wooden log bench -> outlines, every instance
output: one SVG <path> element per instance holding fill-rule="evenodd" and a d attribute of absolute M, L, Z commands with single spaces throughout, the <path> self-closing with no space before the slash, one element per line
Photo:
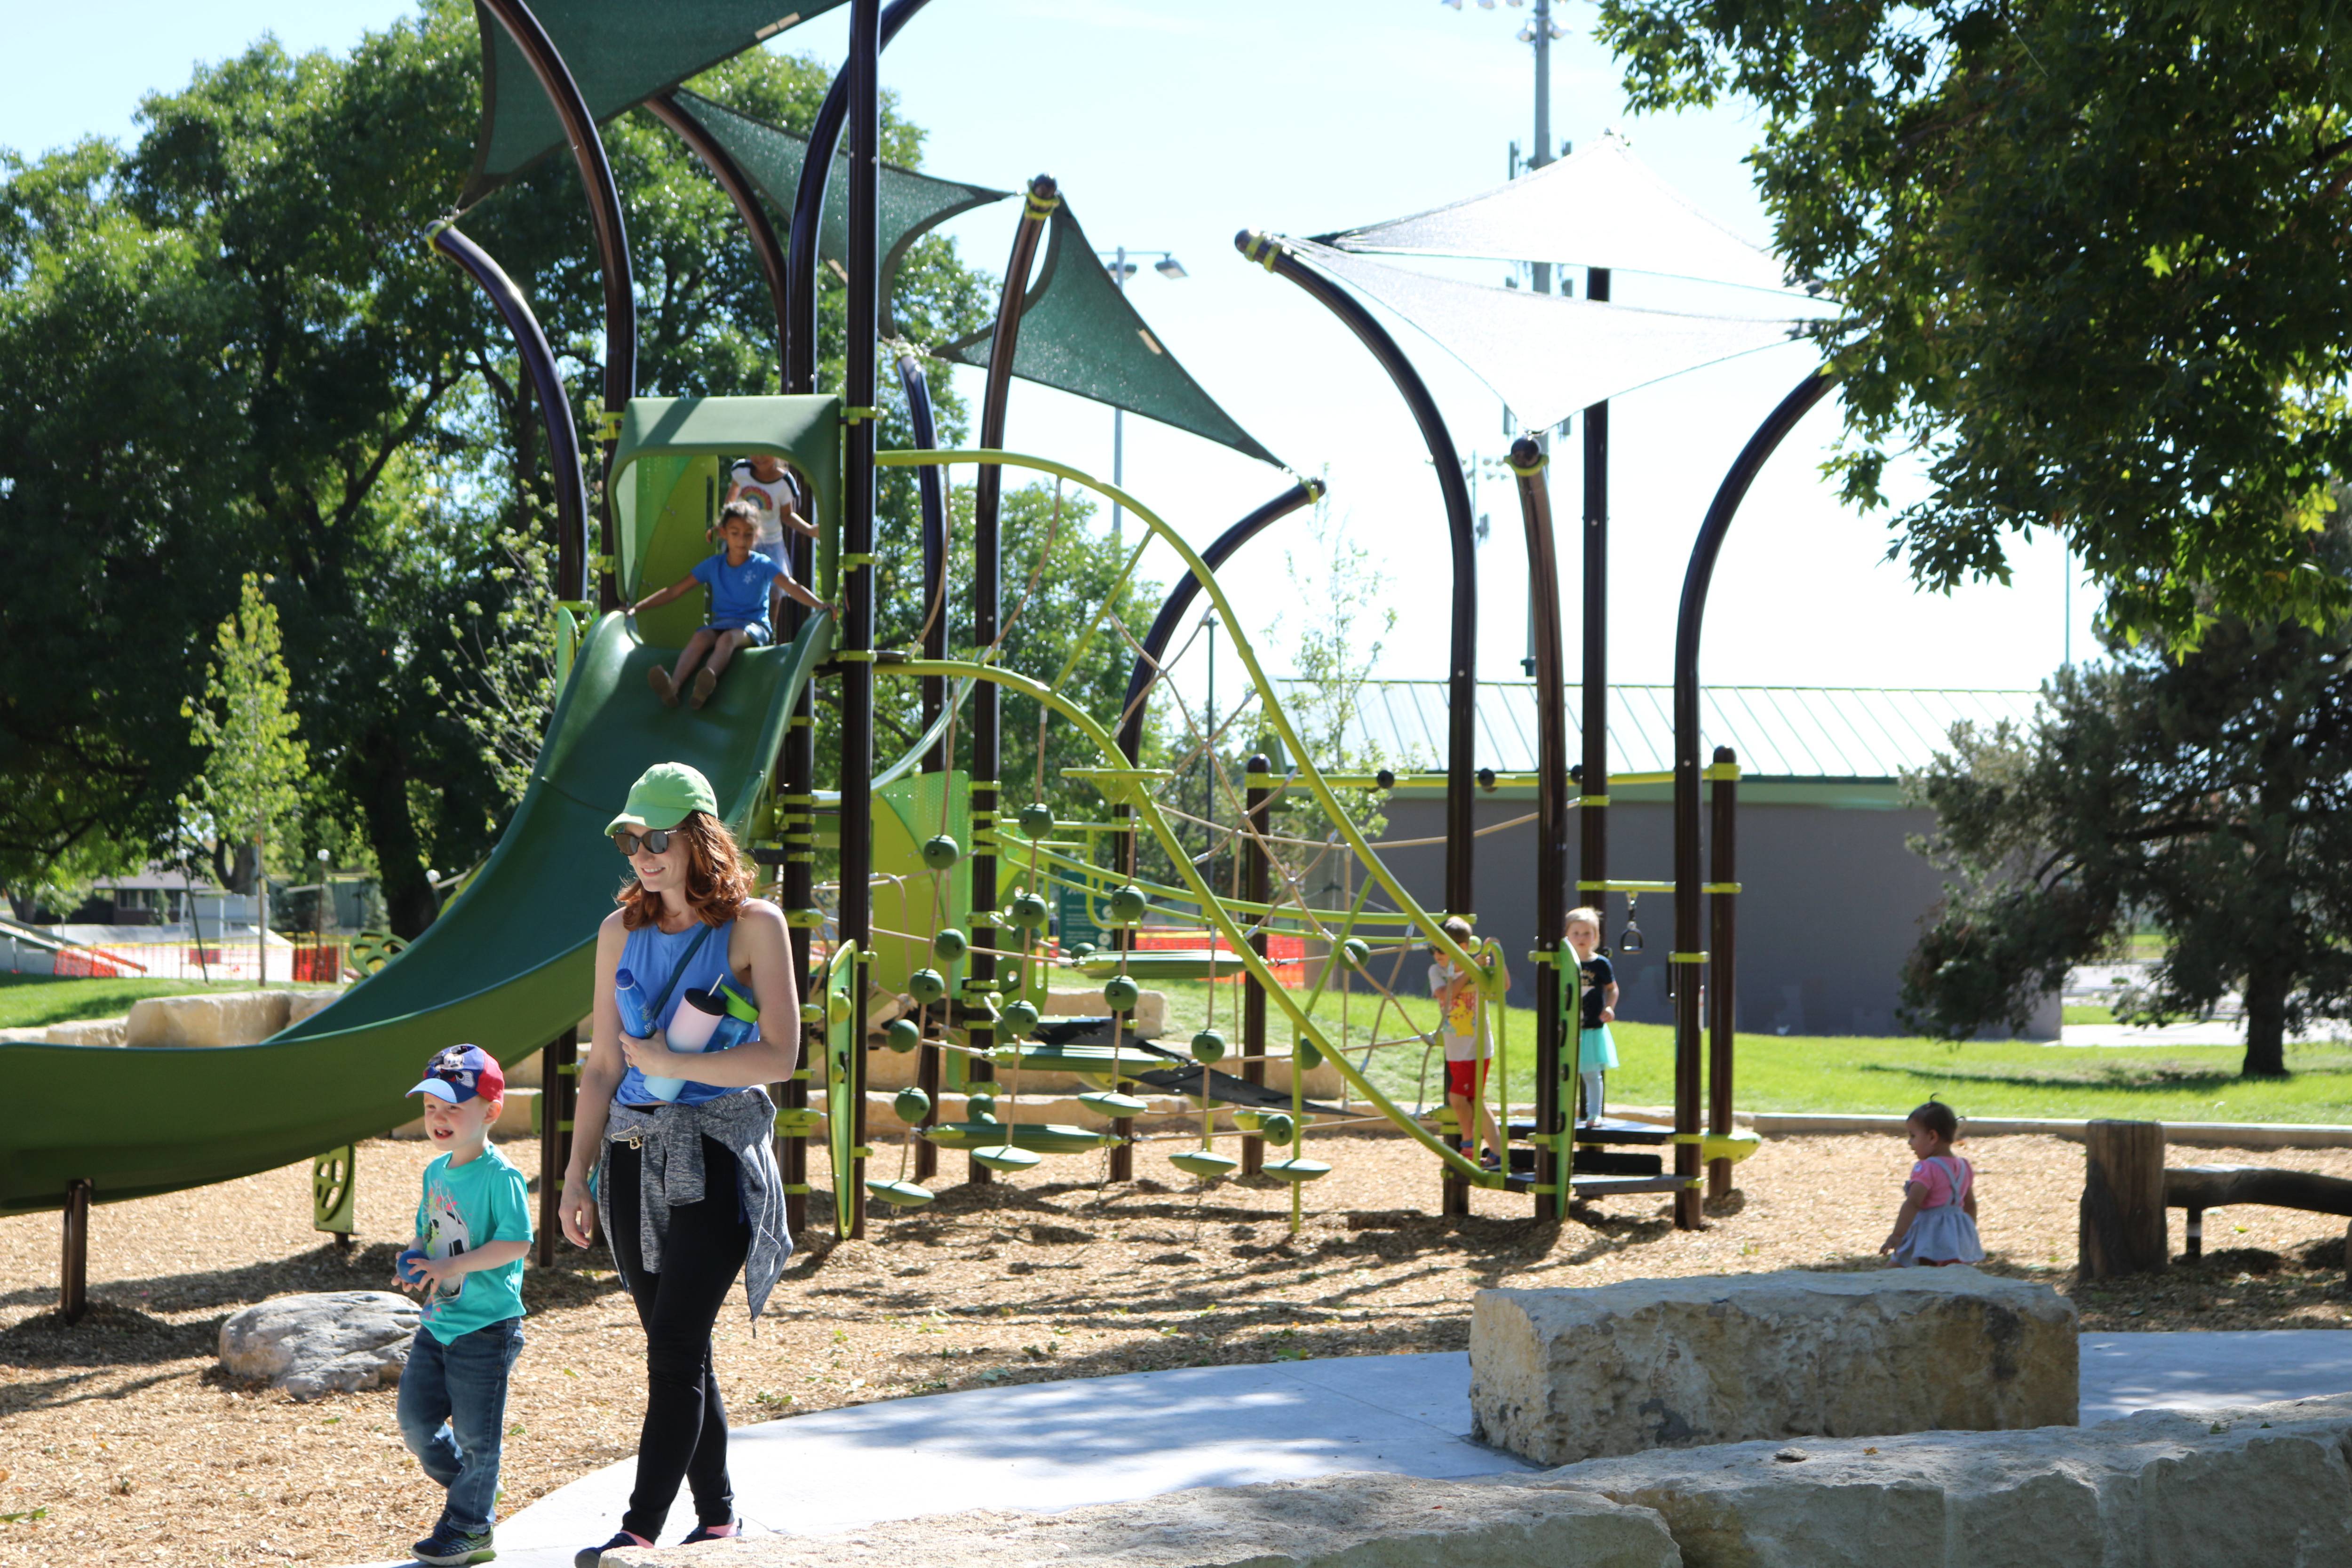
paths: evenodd
<path fill-rule="evenodd" d="M 2185 1257 L 2201 1258 L 2203 1213 L 2207 1208 L 2244 1205 L 2278 1206 L 2340 1216 L 2352 1216 L 2352 1180 L 2313 1173 L 2242 1165 L 2198 1165 L 2165 1169 L 2163 1188 L 2165 1206 L 2187 1210 Z M 2352 1264 L 2352 1233 L 2347 1233 L 2347 1264 Z"/>

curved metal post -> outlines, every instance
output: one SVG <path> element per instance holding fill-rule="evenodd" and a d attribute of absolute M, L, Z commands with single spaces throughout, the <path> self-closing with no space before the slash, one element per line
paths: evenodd
<path fill-rule="evenodd" d="M 944 600 L 946 527 L 942 469 L 931 464 L 916 469 L 919 505 L 923 576 L 919 615 L 922 630 L 922 657 L 929 659 L 945 659 L 947 611 Z M 897 366 L 908 412 L 914 450 L 937 449 L 936 421 L 922 357 L 911 352 L 899 354 Z M 943 677 L 929 676 L 920 680 L 922 731 L 927 733 L 942 713 L 947 684 Z M 951 764 L 944 731 L 926 753 L 920 768 L 925 772 L 946 772 Z"/>
<path fill-rule="evenodd" d="M 453 226 L 445 225 L 433 234 L 433 246 L 470 275 L 499 310 L 509 330 L 541 409 L 548 437 L 549 462 L 555 490 L 557 560 L 555 595 L 558 599 L 582 602 L 587 598 L 587 505 L 577 429 L 552 351 L 519 287 L 478 245 Z"/>
<path fill-rule="evenodd" d="M 996 819 L 1001 757 L 1001 692 L 992 683 L 982 683 L 972 694 L 970 802 L 975 841 L 971 863 L 972 952 L 968 961 L 970 981 L 981 985 L 994 980 L 996 930 L 985 916 L 997 906 L 996 859 L 990 844 Z M 1007 261 L 987 369 L 979 429 L 983 448 L 1002 444 L 1025 287 L 1047 221 L 1059 203 L 1055 182 L 1042 174 L 1032 181 Z M 1003 472 L 999 466 L 988 463 L 976 472 L 973 519 L 972 642 L 982 651 L 994 644 L 1001 632 L 1001 541 L 999 530 Z M 972 1048 L 983 1052 L 995 1043 L 993 1026 L 984 1018 L 967 1018 Z M 971 1080 L 986 1081 L 994 1076 L 984 1058 L 974 1058 L 966 1068 Z M 983 1184 L 993 1179 L 986 1165 L 968 1161 L 968 1180 Z"/>
<path fill-rule="evenodd" d="M 1817 370 L 1788 394 L 1753 435 L 1724 477 L 1697 534 L 1683 585 L 1675 645 L 1674 742 L 1675 942 L 1668 961 L 1678 967 L 1674 984 L 1675 1042 L 1675 1174 L 1686 1179 L 1675 1200 L 1675 1224 L 1681 1229 L 1701 1228 L 1703 1194 L 1696 1184 L 1701 1164 L 1702 1063 L 1700 977 L 1704 971 L 1700 855 L 1700 724 L 1697 664 L 1703 614 L 1724 538 L 1759 470 L 1803 416 L 1834 388 L 1835 377 Z"/>
<path fill-rule="evenodd" d="M 1565 792 L 1568 783 L 1564 655 L 1557 567 L 1547 473 L 1548 455 L 1535 439 L 1522 436 L 1509 454 L 1522 513 L 1530 581 L 1538 724 L 1536 900 L 1536 1167 L 1535 1186 L 1537 1217 L 1566 1215 L 1570 1161 L 1561 1090 L 1574 1064 L 1574 1051 L 1564 1052 L 1560 963 L 1570 962 L 1563 942 L 1568 900 L 1568 853 Z"/>
<path fill-rule="evenodd" d="M 785 260 L 782 246 L 754 186 L 733 159 L 699 121 L 679 106 L 671 93 L 664 92 L 647 100 L 645 107 L 679 136 L 712 174 L 733 205 L 764 276 L 776 318 L 780 384 L 786 342 L 790 333 Z"/>
<path fill-rule="evenodd" d="M 841 742 L 838 834 L 840 872 L 839 928 L 843 941 L 856 942 L 861 965 L 871 947 L 874 585 L 878 305 L 879 0 L 852 0 L 849 41 L 851 156 L 847 208 L 847 311 L 844 397 L 846 421 L 838 591 L 844 609 L 844 645 L 837 655 L 841 669 Z M 854 977 L 853 1093 L 856 1148 L 866 1147 L 867 985 L 863 973 Z M 856 1239 L 866 1231 L 865 1158 L 860 1154 L 852 1173 L 853 1205 L 842 1233 Z"/>
<path fill-rule="evenodd" d="M 941 661 L 947 657 L 945 584 L 946 531 L 941 468 L 928 464 L 916 470 L 919 501 L 923 575 L 919 614 L 922 629 L 922 657 Z M 915 449 L 937 449 L 936 423 L 922 357 L 904 352 L 896 362 L 908 413 Z M 937 1125 L 943 1085 L 941 1050 L 929 1044 L 919 1047 L 918 1081 L 929 1100 L 922 1125 Z M 945 703 L 947 682 L 943 677 L 927 674 L 920 681 L 922 727 L 927 733 L 940 718 Z M 918 1134 L 914 1146 L 914 1180 L 920 1184 L 937 1173 L 939 1145 Z M 945 773 L 953 763 L 944 726 L 920 763 L 923 772 Z M 924 1005 L 925 1015 L 934 1012 L 933 1005 Z"/>
<path fill-rule="evenodd" d="M 637 341 L 633 275 L 625 221 L 614 175 L 595 122 L 562 57 L 524 0 L 479 0 L 483 9 L 499 22 L 524 56 L 557 112 L 587 192 L 604 295 L 605 337 L 603 406 L 609 414 L 624 410 L 635 392 Z M 603 510 L 602 552 L 609 562 L 618 555 L 614 510 L 608 491 Z M 618 588 L 613 571 L 600 573 L 600 608 L 617 608 Z M 617 436 L 616 429 L 602 442 L 607 468 Z"/>
<path fill-rule="evenodd" d="M 1450 536 L 1453 574 L 1452 619 L 1448 681 L 1448 742 L 1444 903 L 1446 913 L 1469 916 L 1473 910 L 1476 603 L 1475 540 L 1465 477 L 1454 445 L 1426 384 L 1392 338 L 1366 308 L 1332 280 L 1302 263 L 1278 238 L 1243 230 L 1234 242 L 1244 256 L 1294 283 L 1334 313 L 1362 342 L 1388 374 L 1418 425 L 1442 489 Z"/>
<path fill-rule="evenodd" d="M 824 205 L 831 168 L 850 109 L 851 74 L 847 65 L 833 82 L 813 124 L 789 226 L 790 241 L 785 258 L 786 299 L 782 387 L 787 394 L 810 394 L 815 392 L 819 338 L 818 253 Z M 881 15 L 877 49 L 886 48 L 909 19 L 921 10 L 928 0 L 893 0 Z"/>
<path fill-rule="evenodd" d="M 1126 689 L 1118 732 L 1119 746 L 1130 763 L 1137 762 L 1149 706 L 1147 693 L 1169 643 L 1199 594 L 1198 581 L 1188 574 L 1179 574 L 1141 645 Z M 1305 479 L 1239 521 L 1202 551 L 1202 558 L 1212 571 L 1218 569 L 1245 542 L 1273 522 L 1320 499 L 1324 487 L 1319 480 Z"/>

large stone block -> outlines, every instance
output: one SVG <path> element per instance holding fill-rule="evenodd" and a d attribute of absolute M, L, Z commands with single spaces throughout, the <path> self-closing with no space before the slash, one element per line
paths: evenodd
<path fill-rule="evenodd" d="M 46 1043 L 94 1047 L 120 1047 L 127 1043 L 126 1019 L 117 1018 L 84 1020 L 50 1025 L 39 1037 Z"/>
<path fill-rule="evenodd" d="M 124 1043 L 135 1047 L 211 1047 L 256 1044 L 287 1026 L 291 1013 L 292 993 L 281 990 L 216 993 L 143 999 L 134 1004 L 127 1018 Z"/>
<path fill-rule="evenodd" d="M 1530 1485 L 1583 1489 L 1657 1511 L 1667 1522 L 1690 1568 L 2313 1568 L 2352 1562 L 2352 1394 L 2215 1413 L 2150 1412 L 2086 1428 L 2057 1426 L 2021 1432 L 1942 1432 L 1876 1438 L 1754 1443 L 1591 1460 L 1551 1471 Z"/>
<path fill-rule="evenodd" d="M 299 1400 L 314 1399 L 331 1391 L 354 1392 L 396 1383 L 422 1314 L 418 1302 L 388 1291 L 342 1291 L 277 1298 L 240 1310 L 222 1322 L 218 1356 L 224 1368 L 236 1375 L 265 1378 Z"/>
<path fill-rule="evenodd" d="M 605 1553 L 605 1568 L 898 1568 L 919 1562 L 928 1568 L 1681 1568 L 1683 1560 L 1657 1515 L 1589 1493 L 1356 1473 L 1310 1481 L 1181 1491 L 1132 1502 L 1090 1506 L 1048 1514 L 978 1511 L 889 1522 L 839 1536 L 765 1536 L 685 1548 L 625 1550 Z"/>
<path fill-rule="evenodd" d="M 1484 1440 L 1548 1466 L 1647 1449 L 1811 1435 L 1847 1436 L 1942 1429 L 2011 1429 L 2074 1423 L 2077 1412 L 2077 1323 L 2074 1307 L 2047 1286 L 1951 1268 L 1839 1273 L 1796 1272 L 1631 1281 L 1589 1289 L 1481 1290 L 1475 1300 L 1471 1334 L 1473 1431 Z"/>

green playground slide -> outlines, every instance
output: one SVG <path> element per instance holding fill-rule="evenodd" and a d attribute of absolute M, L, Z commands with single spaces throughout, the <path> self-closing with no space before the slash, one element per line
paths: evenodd
<path fill-rule="evenodd" d="M 527 791 L 492 855 L 432 927 L 375 975 L 311 1018 L 255 1046 L 207 1049 L 123 1048 L 0 1043 L 0 1073 L 12 1111 L 0 1125 L 0 1215 L 57 1208 L 71 1179 L 89 1178 L 100 1203 L 187 1188 L 271 1169 L 393 1128 L 416 1114 L 405 1095 L 434 1050 L 456 1042 L 477 1042 L 509 1065 L 530 1055 L 588 1012 L 594 930 L 610 910 L 625 867 L 603 831 L 641 771 L 659 760 L 687 761 L 709 775 L 727 819 L 741 832 L 763 788 L 796 695 L 831 649 L 833 620 L 817 614 L 792 646 L 740 654 L 704 710 L 665 709 L 647 688 L 646 668 L 674 654 L 646 646 L 618 613 L 605 615 L 579 647 Z"/>

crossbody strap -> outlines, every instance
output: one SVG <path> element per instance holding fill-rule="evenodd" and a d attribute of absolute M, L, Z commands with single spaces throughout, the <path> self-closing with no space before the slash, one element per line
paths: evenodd
<path fill-rule="evenodd" d="M 648 1016 L 657 1020 L 661 1011 L 697 953 L 716 928 L 705 923 L 693 942 L 689 944 L 674 967 L 669 978 L 648 1010 Z"/>

